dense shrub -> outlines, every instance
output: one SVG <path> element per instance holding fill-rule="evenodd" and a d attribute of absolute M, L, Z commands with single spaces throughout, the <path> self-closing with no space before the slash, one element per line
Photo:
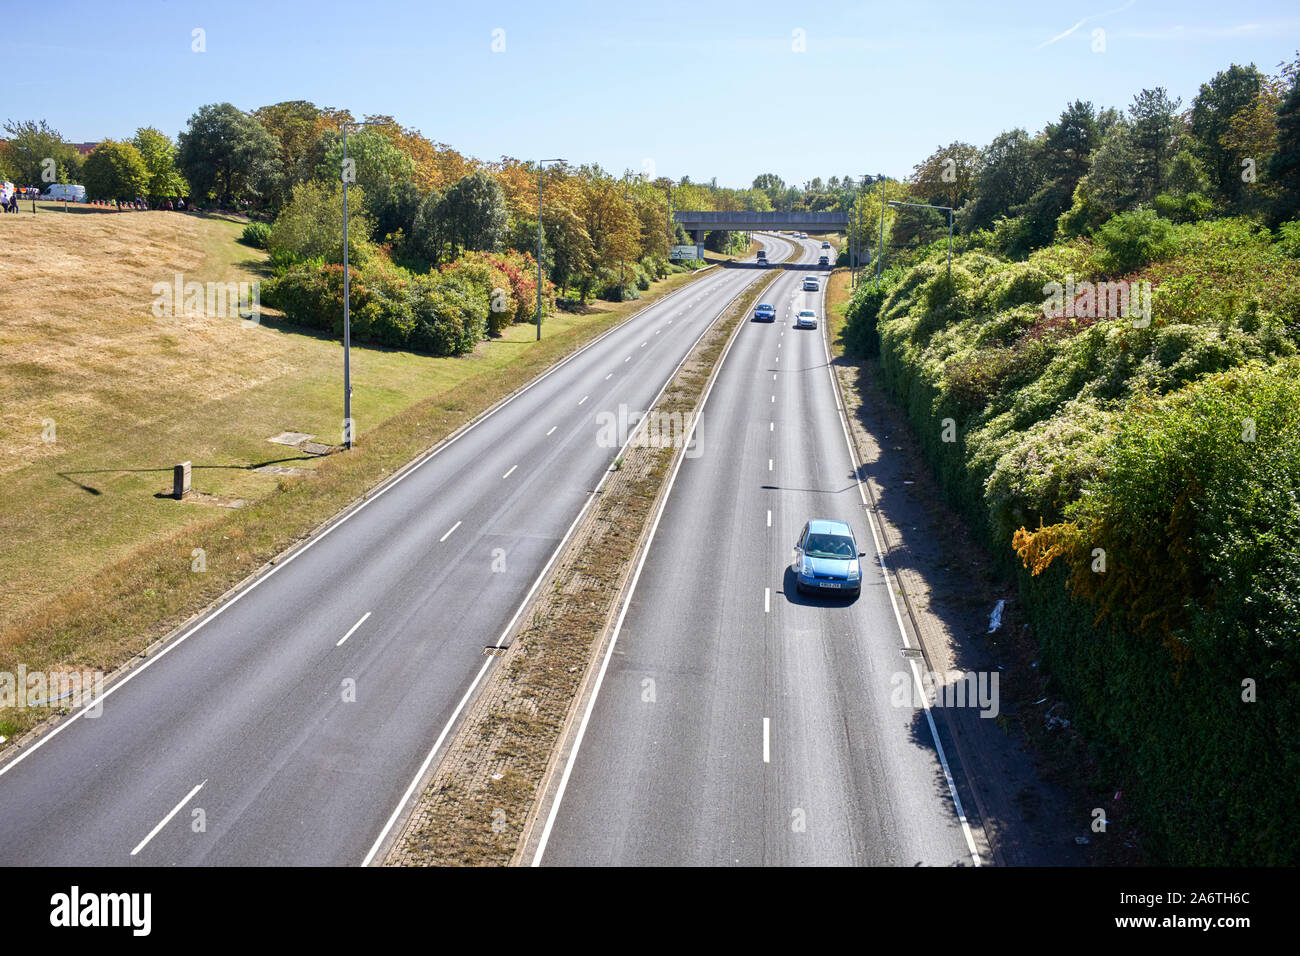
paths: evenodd
<path fill-rule="evenodd" d="M 1036 251 L 1023 263 L 996 263 L 979 251 L 955 259 L 951 282 L 934 256 L 879 288 L 864 285 L 848 304 L 845 344 L 861 353 L 879 349 L 882 380 L 906 412 L 951 504 L 964 513 L 1003 569 L 1016 576 L 1053 680 L 1103 761 L 1104 773 L 1133 782 L 1126 793 L 1146 836 L 1149 861 L 1187 864 L 1300 863 L 1300 841 L 1280 823 L 1300 812 L 1293 782 L 1299 778 L 1300 654 L 1294 623 L 1300 613 L 1300 377 L 1295 321 L 1300 309 L 1300 265 L 1273 236 L 1245 219 L 1226 219 L 1176 226 L 1148 213 L 1112 219 L 1097 235 Z M 1142 328 L 1114 318 L 1045 316 L 1042 307 L 1044 282 L 1092 278 L 1101 262 L 1114 274 L 1139 274 L 1155 287 L 1152 324 Z M 1242 703 L 1242 679 L 1254 679 L 1258 703 Z M 1102 548 L 1106 571 L 1095 570 Z"/>
<path fill-rule="evenodd" d="M 467 353 L 487 334 L 490 305 L 489 296 L 470 274 L 436 274 L 415 276 L 392 266 L 382 269 L 352 270 L 350 281 L 351 336 L 357 341 L 445 356 Z M 280 310 L 294 324 L 342 335 L 342 266 L 297 265 L 263 285 L 262 298 L 267 305 Z"/>
<path fill-rule="evenodd" d="M 1130 273 L 1155 261 L 1168 257 L 1175 249 L 1174 225 L 1151 210 L 1138 210 L 1118 214 L 1101 226 L 1094 235 L 1099 247 L 1095 257 L 1096 264 L 1102 273 L 1108 275 L 1121 275 Z"/>
<path fill-rule="evenodd" d="M 245 244 L 260 249 L 267 249 L 271 233 L 271 228 L 269 224 L 261 222 L 248 223 L 241 235 L 241 241 Z"/>

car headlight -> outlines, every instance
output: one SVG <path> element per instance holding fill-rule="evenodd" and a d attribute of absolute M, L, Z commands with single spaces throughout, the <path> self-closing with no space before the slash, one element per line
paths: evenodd
<path fill-rule="evenodd" d="M 810 576 L 814 573 L 811 561 L 809 559 L 805 558 L 802 565 L 802 573 L 805 575 Z"/>
<path fill-rule="evenodd" d="M 861 575 L 859 566 L 855 564 L 856 565 L 851 566 L 848 572 L 847 577 L 851 580 L 855 580 L 859 579 Z"/>

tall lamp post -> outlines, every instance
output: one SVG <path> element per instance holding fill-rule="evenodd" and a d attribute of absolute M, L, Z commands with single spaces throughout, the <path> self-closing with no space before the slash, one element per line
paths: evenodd
<path fill-rule="evenodd" d="M 542 307 L 542 260 L 543 238 L 542 212 L 543 206 L 543 171 L 546 163 L 560 163 L 566 161 L 561 158 L 545 159 L 539 161 L 539 195 L 538 218 L 537 285 L 536 326 L 536 340 L 541 341 Z"/>
<path fill-rule="evenodd" d="M 344 324 L 344 448 L 349 449 L 353 448 L 354 426 L 351 411 L 350 354 L 350 305 L 348 219 L 348 185 L 350 177 L 350 171 L 347 164 L 347 132 L 350 127 L 376 126 L 389 124 L 375 121 L 346 121 L 342 123 L 343 162 L 342 166 L 343 194 L 343 298 Z"/>
<path fill-rule="evenodd" d="M 947 267 L 948 276 L 950 279 L 951 273 L 952 241 L 953 235 L 953 208 L 949 207 L 927 204 L 921 204 L 896 201 L 889 201 L 889 205 L 896 206 L 909 206 L 922 208 L 946 210 L 949 214 L 948 258 Z"/>

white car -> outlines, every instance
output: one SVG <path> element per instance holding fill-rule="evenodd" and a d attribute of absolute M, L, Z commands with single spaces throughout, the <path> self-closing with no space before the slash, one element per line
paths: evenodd
<path fill-rule="evenodd" d="M 811 310 L 802 310 L 796 315 L 795 328 L 810 328 L 815 329 L 817 326 L 817 320 L 816 313 Z"/>
<path fill-rule="evenodd" d="M 803 280 L 802 291 L 819 291 L 819 284 L 818 279 L 814 276 L 808 276 Z"/>

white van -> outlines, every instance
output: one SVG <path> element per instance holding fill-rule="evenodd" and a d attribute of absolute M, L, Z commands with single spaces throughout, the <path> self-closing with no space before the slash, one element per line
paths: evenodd
<path fill-rule="evenodd" d="M 51 185 L 40 198 L 51 201 L 68 201 L 81 203 L 86 201 L 86 191 L 84 185 L 56 184 Z"/>

